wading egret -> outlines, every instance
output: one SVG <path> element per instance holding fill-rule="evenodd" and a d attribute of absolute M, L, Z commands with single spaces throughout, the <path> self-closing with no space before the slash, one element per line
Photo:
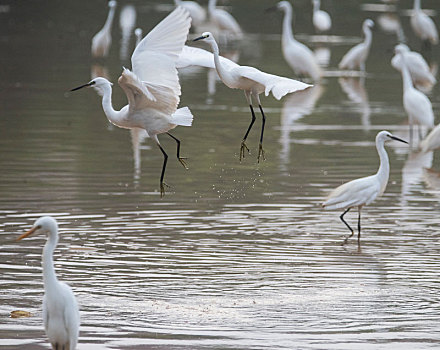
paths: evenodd
<path fill-rule="evenodd" d="M 206 12 L 204 8 L 200 5 L 197 2 L 193 1 L 174 0 L 176 6 L 180 6 L 187 10 L 189 13 L 192 19 L 192 25 L 197 26 L 201 25 L 206 19 Z"/>
<path fill-rule="evenodd" d="M 436 83 L 436 79 L 431 72 L 427 63 L 421 54 L 417 52 L 411 51 L 407 45 L 403 44 L 396 45 L 401 48 L 400 49 L 401 54 L 397 54 L 392 58 L 391 63 L 393 67 L 397 70 L 401 72 L 402 63 L 401 60 L 401 55 L 405 56 L 406 65 L 410 74 L 413 84 L 418 87 L 423 88 L 430 89 Z"/>
<path fill-rule="evenodd" d="M 363 23 L 362 28 L 365 38 L 363 42 L 356 45 L 349 50 L 343 57 L 339 65 L 339 69 L 346 69 L 350 70 L 359 69 L 362 71 L 365 71 L 365 63 L 368 57 L 371 45 L 372 39 L 372 33 L 371 29 L 374 25 L 374 22 L 370 19 L 366 19 Z"/>
<path fill-rule="evenodd" d="M 424 13 L 421 8 L 421 0 L 414 0 L 413 13 L 410 20 L 410 23 L 414 32 L 419 38 L 425 42 L 429 42 L 431 44 L 438 44 L 438 32 L 436 27 L 434 23 L 431 18 Z"/>
<path fill-rule="evenodd" d="M 77 344 L 79 332 L 80 318 L 79 311 L 76 299 L 70 287 L 65 283 L 58 280 L 55 272 L 53 258 L 53 253 L 58 241 L 58 226 L 56 220 L 49 216 L 45 216 L 38 219 L 30 230 L 18 237 L 17 241 L 27 237 L 33 233 L 44 233 L 47 237 L 47 241 L 43 249 L 42 260 L 44 289 L 45 293 L 43 299 L 43 320 L 46 334 L 53 349 L 74 350 Z"/>
<path fill-rule="evenodd" d="M 364 205 L 368 205 L 372 202 L 385 191 L 389 176 L 390 165 L 388 156 L 384 146 L 385 142 L 391 139 L 406 143 L 407 142 L 393 135 L 387 131 L 380 131 L 376 137 L 376 146 L 380 160 L 380 165 L 376 174 L 366 177 L 353 180 L 342 185 L 333 190 L 328 196 L 322 206 L 326 209 L 332 210 L 335 209 L 342 209 L 346 210 L 340 216 L 341 221 L 347 226 L 351 233 L 345 240 L 344 243 L 354 234 L 354 230 L 350 226 L 344 219 L 344 216 L 351 208 L 358 207 L 358 243 L 360 243 L 361 225 L 361 210 Z"/>
<path fill-rule="evenodd" d="M 92 44 L 91 48 L 92 56 L 96 58 L 103 57 L 107 57 L 112 41 L 111 30 L 117 2 L 113 0 L 108 2 L 109 12 L 105 23 L 102 29 L 97 33 L 95 35 L 92 39 Z"/>
<path fill-rule="evenodd" d="M 253 107 L 253 101 L 257 101 L 262 117 L 262 124 L 259 147 L 258 163 L 262 157 L 264 161 L 263 138 L 264 128 L 266 119 L 259 97 L 263 91 L 267 97 L 271 91 L 275 98 L 279 100 L 286 94 L 305 89 L 311 86 L 307 84 L 291 79 L 265 73 L 253 67 L 245 66 L 241 66 L 223 57 L 219 57 L 219 49 L 214 37 L 210 32 L 206 32 L 193 41 L 204 40 L 211 46 L 214 56 L 208 52 L 201 50 L 197 56 L 200 64 L 203 60 L 212 67 L 214 65 L 217 72 L 224 84 L 230 88 L 243 90 L 250 108 L 252 116 L 252 120 L 242 141 L 240 152 L 240 160 L 245 156 L 245 150 L 249 152 L 249 150 L 245 143 L 248 135 L 256 119 Z M 204 51 L 208 54 L 205 59 L 201 59 Z"/>
<path fill-rule="evenodd" d="M 127 96 L 128 104 L 119 111 L 113 109 L 111 100 L 112 90 L 112 85 L 107 79 L 100 77 L 94 79 L 88 83 L 70 90 L 74 91 L 86 87 L 94 87 L 103 97 L 102 102 L 103 110 L 110 122 L 119 127 L 128 129 L 137 128 L 145 129 L 150 137 L 156 142 L 164 157 L 160 181 L 160 192 L 162 197 L 165 193 L 164 186 L 164 177 L 168 156 L 160 144 L 157 135 L 162 133 L 166 133 L 177 142 L 177 158 L 183 166 L 187 168 L 184 158 L 180 156 L 180 141 L 167 132 L 178 125 L 185 126 L 192 126 L 193 116 L 187 107 L 177 109 L 180 100 L 181 90 L 176 67 L 176 62 L 188 35 L 191 19 L 188 12 L 179 6 L 157 25 L 137 46 L 131 58 L 133 72 L 125 68 L 117 81 Z"/>
<path fill-rule="evenodd" d="M 397 45 L 394 52 L 400 57 L 401 63 L 401 70 L 403 82 L 403 103 L 405 111 L 408 115 L 410 126 L 416 124 L 432 128 L 434 124 L 434 116 L 431 103 L 427 96 L 420 91 L 414 88 L 411 78 L 406 60 L 405 52 L 405 48 L 399 45 Z M 410 139 L 412 140 L 412 133 Z"/>
<path fill-rule="evenodd" d="M 322 32 L 330 30 L 331 26 L 331 19 L 330 15 L 326 12 L 320 9 L 320 0 L 313 0 L 313 15 L 312 19 L 313 23 L 314 26 L 317 31 Z"/>
<path fill-rule="evenodd" d="M 229 34 L 237 38 L 241 38 L 243 34 L 242 30 L 240 26 L 234 17 L 228 12 L 222 9 L 217 8 L 216 5 L 217 0 L 209 0 L 208 5 L 208 12 L 211 22 L 215 25 L 219 32 Z"/>
<path fill-rule="evenodd" d="M 292 28 L 292 5 L 287 1 L 281 1 L 274 7 L 268 9 L 267 11 L 270 11 L 278 9 L 284 12 L 282 32 L 282 41 L 281 45 L 283 54 L 286 61 L 297 75 L 302 75 L 309 76 L 314 81 L 319 81 L 322 75 L 322 72 L 312 51 L 305 45 L 296 40 L 293 35 Z"/>

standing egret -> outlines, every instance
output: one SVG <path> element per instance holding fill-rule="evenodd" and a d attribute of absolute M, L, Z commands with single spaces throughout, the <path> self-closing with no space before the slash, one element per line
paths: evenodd
<path fill-rule="evenodd" d="M 403 82 L 403 103 L 405 111 L 408 115 L 410 126 L 412 129 L 412 125 L 416 124 L 432 128 L 434 124 L 434 116 L 431 103 L 427 96 L 420 91 L 414 88 L 411 78 L 406 60 L 405 52 L 405 48 L 399 45 L 397 45 L 395 49 L 395 53 L 400 56 L 401 64 L 401 70 Z M 412 132 L 410 138 L 412 142 Z"/>
<path fill-rule="evenodd" d="M 105 23 L 102 29 L 97 33 L 95 35 L 92 39 L 92 44 L 91 48 L 92 56 L 96 58 L 105 57 L 107 56 L 112 42 L 111 31 L 116 5 L 116 1 L 112 0 L 108 2 L 109 12 Z"/>
<path fill-rule="evenodd" d="M 296 40 L 293 35 L 292 28 L 292 5 L 287 1 L 281 1 L 276 6 L 267 10 L 271 10 L 277 9 L 283 11 L 284 15 L 282 31 L 282 51 L 285 59 L 295 73 L 295 74 L 309 76 L 314 81 L 319 81 L 322 75 L 322 72 L 312 51 L 305 45 Z"/>
<path fill-rule="evenodd" d="M 180 0 L 174 0 L 176 6 L 180 6 L 187 10 L 189 13 L 192 19 L 192 25 L 196 26 L 200 26 L 206 19 L 206 12 L 204 8 L 199 4 L 195 1 L 189 1 L 191 0 L 186 1 Z"/>
<path fill-rule="evenodd" d="M 349 50 L 343 57 L 339 65 L 339 69 L 346 69 L 350 70 L 359 69 L 362 71 L 365 71 L 365 63 L 368 56 L 371 45 L 372 39 L 372 33 L 371 29 L 374 25 L 374 22 L 370 19 L 366 19 L 363 23 L 362 27 L 365 37 L 364 41 L 356 45 Z"/>
<path fill-rule="evenodd" d="M 342 209 L 346 210 L 340 216 L 341 221 L 347 226 L 351 233 L 344 241 L 345 244 L 352 235 L 353 237 L 354 231 L 344 219 L 344 216 L 351 208 L 358 207 L 358 243 L 360 243 L 361 225 L 361 210 L 363 206 L 371 203 L 379 196 L 383 194 L 386 188 L 388 181 L 390 168 L 388 156 L 384 146 L 385 142 L 391 139 L 406 143 L 407 142 L 393 135 L 387 131 L 380 131 L 376 137 L 376 146 L 380 160 L 380 165 L 376 174 L 366 177 L 353 180 L 342 185 L 333 190 L 328 196 L 322 206 L 326 209 L 332 210 L 335 209 Z"/>
<path fill-rule="evenodd" d="M 112 90 L 112 85 L 107 79 L 99 77 L 70 91 L 74 91 L 86 87 L 94 87 L 103 98 L 102 102 L 103 110 L 110 122 L 119 127 L 128 129 L 137 128 L 145 129 L 150 137 L 156 142 L 164 157 L 160 181 L 160 192 L 162 197 L 165 193 L 164 186 L 164 177 L 168 156 L 160 144 L 157 135 L 162 133 L 166 133 L 177 142 L 177 158 L 182 165 L 187 168 L 184 158 L 180 156 L 180 141 L 167 132 L 178 125 L 187 126 L 192 126 L 193 116 L 187 107 L 177 109 L 181 92 L 176 63 L 187 37 L 191 23 L 191 19 L 188 12 L 179 6 L 158 24 L 139 44 L 131 57 L 133 72 L 125 68 L 117 81 L 127 96 L 128 104 L 119 111 L 113 109 L 111 100 Z"/>
<path fill-rule="evenodd" d="M 53 350 L 75 350 L 78 341 L 80 318 L 79 311 L 76 299 L 70 287 L 65 283 L 58 280 L 55 272 L 53 258 L 53 253 L 58 241 L 58 226 L 56 220 L 49 216 L 45 216 L 38 219 L 30 230 L 18 237 L 17 240 L 25 238 L 35 232 L 46 234 L 48 239 L 43 249 L 42 260 L 44 289 L 45 293 L 43 299 L 43 320 L 46 333 Z"/>
<path fill-rule="evenodd" d="M 245 150 L 249 152 L 249 150 L 245 143 L 248 135 L 256 119 L 253 107 L 253 100 L 257 102 L 262 116 L 262 124 L 259 147 L 258 160 L 262 157 L 264 161 L 263 138 L 264 128 L 266 119 L 259 97 L 263 91 L 267 97 L 271 91 L 273 95 L 278 100 L 286 94 L 305 89 L 311 86 L 307 84 L 291 79 L 265 73 L 253 67 L 245 66 L 241 66 L 223 57 L 219 57 L 219 49 L 214 37 L 210 32 L 205 32 L 199 37 L 193 40 L 205 40 L 210 46 L 215 57 L 207 58 L 213 55 L 202 49 L 198 57 L 200 63 L 204 62 L 211 67 L 214 65 L 217 72 L 224 84 L 230 88 L 243 90 L 250 108 L 252 116 L 252 120 L 242 141 L 240 152 L 240 160 L 245 156 Z M 203 50 L 209 55 L 205 59 L 201 58 Z"/>
<path fill-rule="evenodd" d="M 431 44 L 438 44 L 438 32 L 436 27 L 434 23 L 431 18 L 424 13 L 421 8 L 421 0 L 414 0 L 413 13 L 410 20 L 410 23 L 414 32 L 419 38 L 425 42 L 429 42 Z"/>
<path fill-rule="evenodd" d="M 136 23 L 136 18 L 137 16 L 135 7 L 132 5 L 125 5 L 120 12 L 119 25 L 120 23 L 121 33 L 120 59 L 125 61 L 128 57 L 130 38 Z"/>
<path fill-rule="evenodd" d="M 331 19 L 330 15 L 326 12 L 320 9 L 320 0 L 313 0 L 313 14 L 312 18 L 313 24 L 316 30 L 320 32 L 322 32 L 327 31 L 331 29 Z"/>
<path fill-rule="evenodd" d="M 217 8 L 216 5 L 217 0 L 209 0 L 208 5 L 208 13 L 211 21 L 216 27 L 220 33 L 224 33 L 229 34 L 237 38 L 241 38 L 243 34 L 242 30 L 240 26 L 234 17 L 228 12 L 222 9 Z"/>
<path fill-rule="evenodd" d="M 413 84 L 418 87 L 423 88 L 430 89 L 436 83 L 436 79 L 431 72 L 427 63 L 421 54 L 417 52 L 411 51 L 407 45 L 403 44 L 399 44 L 400 50 L 401 54 L 397 54 L 392 58 L 391 63 L 394 68 L 401 72 L 402 68 L 402 63 L 401 56 L 404 55 L 405 56 L 406 66 L 410 74 Z"/>

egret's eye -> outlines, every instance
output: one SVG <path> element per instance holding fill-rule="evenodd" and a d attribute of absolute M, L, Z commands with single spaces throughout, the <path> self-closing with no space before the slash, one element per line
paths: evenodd
<path fill-rule="evenodd" d="M 97 84 L 96 83 L 96 81 L 92 81 L 88 84 L 91 85 Z"/>

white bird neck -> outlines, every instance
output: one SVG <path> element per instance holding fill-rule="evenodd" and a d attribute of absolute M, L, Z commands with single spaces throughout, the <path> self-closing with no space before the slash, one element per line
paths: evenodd
<path fill-rule="evenodd" d="M 283 26 L 282 33 L 282 41 L 286 43 L 290 41 L 294 40 L 294 38 L 292 28 L 292 8 L 287 6 L 284 10 Z"/>
<path fill-rule="evenodd" d="M 117 111 L 113 109 L 112 102 L 112 90 L 111 85 L 106 85 L 101 86 L 103 92 L 102 103 L 103 110 L 105 114 L 110 122 L 116 125 L 120 125 L 121 115 L 121 111 Z"/>
<path fill-rule="evenodd" d="M 381 186 L 381 192 L 382 194 L 385 190 L 386 186 L 388 182 L 389 174 L 390 171 L 389 158 L 384 146 L 384 141 L 382 140 L 383 141 L 376 142 L 376 147 L 379 155 L 380 161 L 380 165 L 376 175 L 377 176 Z"/>
<path fill-rule="evenodd" d="M 421 1 L 419 0 L 414 0 L 414 4 L 413 9 L 416 10 L 420 10 L 421 8 Z"/>
<path fill-rule="evenodd" d="M 207 43 L 209 43 L 213 52 L 214 56 L 214 61 L 216 69 L 217 72 L 222 81 L 227 85 L 229 85 L 225 82 L 228 81 L 229 72 L 225 69 L 221 63 L 219 55 L 219 50 L 217 42 L 215 40 L 211 40 Z"/>
<path fill-rule="evenodd" d="M 315 12 L 315 13 L 319 11 L 320 9 L 320 0 L 314 0 L 313 3 L 313 12 Z"/>
<path fill-rule="evenodd" d="M 112 26 L 114 16 L 115 12 L 115 7 L 110 7 L 106 21 L 103 28 L 110 31 Z"/>
<path fill-rule="evenodd" d="M 406 64 L 405 55 L 406 54 L 402 53 L 400 54 L 401 58 L 401 70 L 403 82 L 403 86 L 404 92 L 408 91 L 414 88 L 410 74 L 408 68 Z"/>
<path fill-rule="evenodd" d="M 364 44 L 369 47 L 371 46 L 372 38 L 372 32 L 370 27 L 366 26 L 365 26 L 363 30 L 365 37 Z"/>
<path fill-rule="evenodd" d="M 208 11 L 211 15 L 215 10 L 216 8 L 216 4 L 217 0 L 209 0 L 208 5 Z"/>
<path fill-rule="evenodd" d="M 48 238 L 46 243 L 43 249 L 42 261 L 43 273 L 43 280 L 46 293 L 50 293 L 56 286 L 58 282 L 55 271 L 54 266 L 53 258 L 53 254 L 58 242 L 58 233 L 55 231 L 51 231 Z"/>

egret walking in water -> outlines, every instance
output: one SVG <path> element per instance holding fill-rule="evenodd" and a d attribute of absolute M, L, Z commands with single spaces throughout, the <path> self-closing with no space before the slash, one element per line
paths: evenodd
<path fill-rule="evenodd" d="M 107 57 L 111 44 L 112 40 L 111 31 L 112 26 L 115 12 L 116 5 L 116 1 L 112 0 L 108 2 L 109 12 L 105 23 L 102 29 L 97 33 L 95 35 L 92 39 L 92 46 L 91 48 L 92 56 L 96 58 L 103 57 Z"/>
<path fill-rule="evenodd" d="M 395 140 L 406 143 L 407 142 L 393 135 L 387 131 L 380 131 L 376 137 L 376 146 L 380 160 L 380 165 L 376 174 L 350 181 L 334 189 L 328 196 L 322 206 L 326 209 L 345 209 L 340 217 L 341 221 L 346 225 L 351 232 L 350 236 L 345 239 L 344 244 L 354 235 L 354 231 L 344 219 L 344 216 L 351 208 L 358 207 L 358 243 L 360 243 L 361 227 L 361 210 L 363 206 L 371 203 L 379 196 L 383 194 L 386 188 L 388 181 L 390 168 L 388 156 L 384 146 L 385 142 L 391 140 Z"/>
<path fill-rule="evenodd" d="M 436 27 L 434 23 L 431 18 L 426 15 L 421 8 L 421 0 L 414 0 L 413 13 L 411 17 L 410 22 L 413 30 L 418 37 L 426 43 L 434 44 L 434 45 L 438 43 L 438 32 Z"/>
<path fill-rule="evenodd" d="M 339 69 L 346 69 L 350 70 L 359 69 L 362 71 L 365 71 L 365 63 L 368 57 L 372 41 L 372 33 L 371 29 L 374 25 L 374 22 L 370 19 L 366 19 L 363 23 L 362 27 L 365 38 L 363 42 L 356 45 L 349 50 L 343 57 L 339 65 Z"/>
<path fill-rule="evenodd" d="M 282 51 L 285 59 L 295 73 L 295 74 L 309 76 L 314 81 L 319 81 L 322 75 L 322 71 L 317 62 L 314 54 L 308 47 L 295 39 L 292 30 L 292 12 L 293 12 L 291 4 L 287 1 L 281 1 L 274 7 L 269 8 L 268 11 L 272 11 L 277 9 L 284 12 L 284 16 L 282 30 Z"/>
<path fill-rule="evenodd" d="M 53 253 L 58 241 L 58 226 L 55 219 L 49 216 L 45 216 L 38 219 L 30 230 L 20 236 L 17 241 L 27 237 L 33 233 L 44 233 L 47 237 L 47 241 L 43 249 L 42 260 L 44 289 L 45 293 L 43 299 L 43 320 L 46 333 L 53 350 L 75 350 L 78 341 L 80 318 L 79 311 L 76 299 L 70 287 L 65 283 L 58 280 L 55 272 L 53 258 Z"/>
<path fill-rule="evenodd" d="M 181 90 L 176 67 L 176 62 L 188 35 L 191 19 L 188 12 L 179 6 L 155 27 L 137 46 L 131 58 L 133 71 L 124 68 L 118 82 L 127 96 L 128 104 L 119 111 L 113 109 L 111 100 L 112 90 L 112 85 L 107 79 L 100 77 L 94 79 L 88 83 L 70 90 L 74 91 L 86 87 L 94 87 L 103 97 L 102 102 L 103 110 L 110 122 L 119 127 L 128 129 L 137 128 L 145 129 L 150 137 L 156 142 L 164 157 L 160 179 L 160 192 L 162 197 L 165 193 L 164 184 L 164 178 L 168 155 L 160 144 L 157 135 L 162 133 L 166 133 L 177 142 L 177 158 L 183 166 L 187 168 L 184 158 L 180 156 L 180 141 L 168 132 L 178 125 L 185 126 L 192 126 L 193 116 L 187 107 L 177 109 L 180 100 Z"/>
<path fill-rule="evenodd" d="M 320 9 L 320 5 L 321 1 L 319 0 L 313 0 L 313 14 L 312 18 L 313 24 L 316 30 L 320 32 L 322 32 L 330 30 L 331 26 L 331 19 L 330 15 L 326 12 Z"/>
<path fill-rule="evenodd" d="M 205 62 L 211 66 L 214 65 L 217 72 L 224 84 L 230 88 L 243 90 L 250 108 L 252 116 L 252 120 L 242 141 L 240 152 L 240 160 L 245 156 L 245 150 L 249 153 L 249 149 L 245 143 L 249 133 L 256 119 L 253 107 L 253 101 L 257 102 L 262 116 L 262 124 L 259 147 L 258 162 L 265 159 L 263 147 L 263 136 L 266 118 L 258 95 L 264 92 L 266 96 L 271 92 L 275 98 L 279 100 L 286 94 L 305 89 L 311 86 L 307 84 L 291 79 L 269 74 L 262 72 L 255 68 L 246 66 L 241 66 L 223 57 L 219 57 L 219 49 L 214 37 L 210 32 L 206 32 L 193 41 L 204 40 L 210 45 L 214 55 L 209 59 L 202 59 L 203 54 L 198 55 L 200 59 L 198 63 Z"/>

